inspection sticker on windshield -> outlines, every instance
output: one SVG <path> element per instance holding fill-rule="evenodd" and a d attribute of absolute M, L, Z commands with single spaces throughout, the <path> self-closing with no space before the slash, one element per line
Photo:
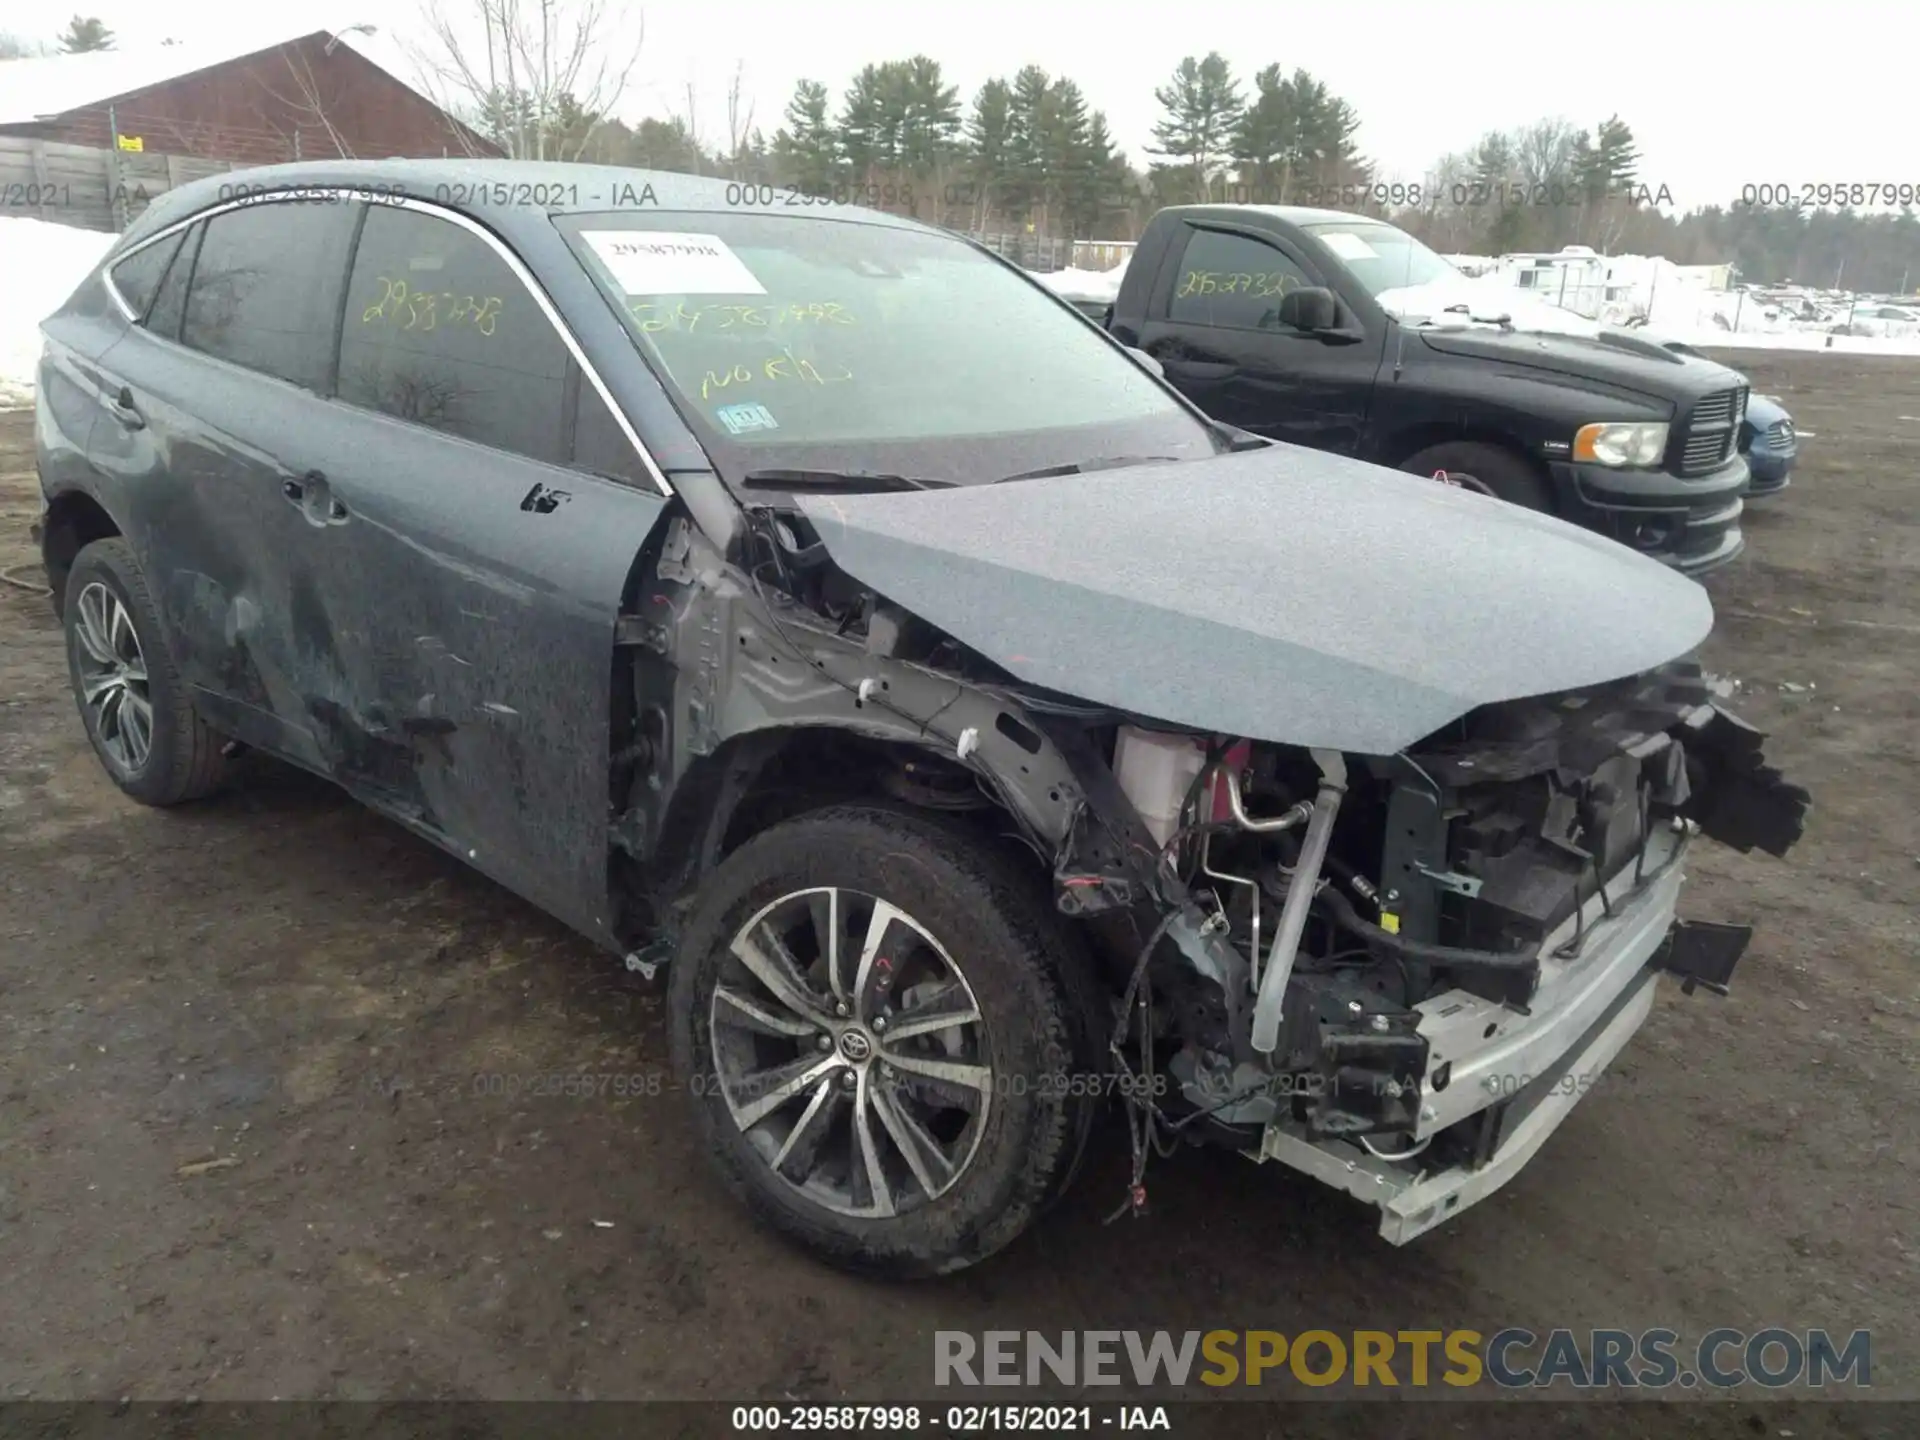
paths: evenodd
<path fill-rule="evenodd" d="M 715 415 L 731 434 L 736 435 L 759 430 L 771 430 L 779 428 L 777 422 L 771 413 L 764 405 L 753 403 L 743 403 L 716 408 Z"/>
<path fill-rule="evenodd" d="M 1320 239 L 1337 255 L 1346 260 L 1363 260 L 1377 258 L 1378 254 L 1361 236 L 1345 232 L 1321 233 Z"/>
<path fill-rule="evenodd" d="M 723 240 L 713 234 L 655 231 L 582 231 L 582 237 L 604 264 L 627 295 L 767 294 L 765 288 Z"/>

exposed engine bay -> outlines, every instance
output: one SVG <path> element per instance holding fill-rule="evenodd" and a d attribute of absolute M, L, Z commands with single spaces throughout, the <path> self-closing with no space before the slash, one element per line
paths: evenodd
<path fill-rule="evenodd" d="M 1382 1231 L 1404 1240 L 1504 1181 L 1557 1120 L 1541 1099 L 1556 1066 L 1604 1063 L 1645 1016 L 1656 970 L 1723 992 L 1748 931 L 1675 922 L 1681 862 L 1694 834 L 1780 856 L 1799 838 L 1809 798 L 1763 762 L 1759 734 L 1718 707 L 1710 679 L 1689 659 L 1563 693 L 1483 704 L 1396 753 L 1377 755 L 1221 735 L 1042 688 L 841 569 L 805 514 L 774 506 L 755 511 L 747 563 L 708 571 L 707 598 L 732 608 L 731 619 L 678 630 L 739 634 L 738 646 L 687 645 L 680 673 L 735 667 L 704 682 L 715 694 L 737 681 L 766 702 L 795 695 L 791 669 L 776 679 L 778 652 L 800 660 L 865 731 L 899 743 L 873 786 L 914 806 L 981 815 L 984 827 L 1010 833 L 1051 870 L 1058 910 L 1085 926 L 1114 996 L 1110 1053 L 1133 1119 L 1136 1208 L 1148 1159 L 1178 1140 L 1212 1141 L 1292 1164 L 1382 1203 L 1447 1172 L 1447 1196 Z M 665 556 L 656 601 L 684 616 L 702 588 L 700 557 Z"/>

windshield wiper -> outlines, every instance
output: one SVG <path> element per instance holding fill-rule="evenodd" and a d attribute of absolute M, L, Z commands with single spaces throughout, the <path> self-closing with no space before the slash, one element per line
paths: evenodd
<path fill-rule="evenodd" d="M 953 487 L 952 481 L 910 477 L 905 475 L 852 470 L 780 469 L 753 470 L 742 477 L 742 485 L 748 488 L 791 491 L 867 489 L 881 491 L 924 490 Z"/>
<path fill-rule="evenodd" d="M 1175 463 L 1178 457 L 1166 456 L 1107 456 L 1039 468 L 1002 477 L 995 484 L 1039 478 L 1047 478 L 1150 463 Z"/>

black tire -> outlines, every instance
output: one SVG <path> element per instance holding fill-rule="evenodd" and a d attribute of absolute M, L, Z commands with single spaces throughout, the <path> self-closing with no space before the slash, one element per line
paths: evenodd
<path fill-rule="evenodd" d="M 224 738 L 207 726 L 197 714 L 164 641 L 162 628 L 145 577 L 125 540 L 117 537 L 94 541 L 79 551 L 68 574 L 62 609 L 72 689 L 88 738 L 108 775 L 123 792 L 143 804 L 165 807 L 203 797 L 218 789 L 225 777 Z M 97 679 L 103 662 L 96 652 L 100 626 L 90 625 L 88 614 L 100 615 L 95 592 L 102 587 L 117 601 L 131 628 L 134 650 L 127 651 L 124 634 L 110 637 L 118 651 L 133 656 L 145 682 L 113 681 L 109 685 L 144 700 L 145 722 L 137 718 L 140 707 L 124 699 L 112 706 L 87 703 L 88 679 Z M 142 747 L 129 739 L 144 730 L 146 743 Z M 119 730 L 119 716 L 125 711 L 129 730 Z"/>
<path fill-rule="evenodd" d="M 768 829 L 728 857 L 705 882 L 669 970 L 674 1063 L 721 1179 L 759 1218 L 837 1267 L 898 1279 L 945 1274 L 974 1264 L 1005 1247 L 1063 1192 L 1078 1166 L 1100 1105 L 1101 1033 L 1106 1014 L 1087 954 L 1055 911 L 1046 888 L 977 838 L 902 809 L 846 805 L 815 811 Z M 947 1187 L 933 1193 L 906 1167 L 906 1152 L 884 1127 L 873 1128 L 885 1168 L 900 1178 L 904 1195 L 886 1215 L 843 1213 L 774 1171 L 768 1133 L 756 1148 L 723 1092 L 716 1043 L 716 989 L 755 985 L 731 947 L 750 921 L 786 896 L 820 887 L 838 889 L 835 930 L 851 935 L 864 896 L 898 907 L 937 944 L 939 958 L 961 977 L 979 1021 L 968 1056 L 991 1071 L 982 1113 L 965 1118 L 973 1146 Z M 923 1037 L 902 1041 L 874 1029 L 857 1087 L 809 1100 L 821 1082 L 813 1081 L 752 1128 L 796 1129 L 815 1103 L 848 1123 L 842 1152 L 836 1132 L 823 1130 L 814 1171 L 844 1169 L 850 1195 L 860 1154 L 851 1125 L 873 1090 L 891 1108 L 920 1083 L 905 1073 L 901 1047 L 927 1043 Z M 749 1040 L 801 1065 L 822 1043 L 833 1047 L 817 1058 L 839 1087 L 855 1068 L 831 1037 Z M 805 969 L 806 994 L 830 1009 L 832 993 L 818 961 L 818 918 L 791 933 L 787 957 Z M 913 933 L 897 944 L 887 932 L 904 983 L 912 965 Z M 850 984 L 854 1022 L 870 1014 Z M 876 1101 L 865 1113 L 894 1123 Z M 895 1018 L 902 1027 L 914 1012 L 904 1005 Z M 727 1039 L 731 1066 L 739 1040 Z M 774 992 L 753 990 L 759 1004 Z"/>
<path fill-rule="evenodd" d="M 1429 477 L 1441 470 L 1474 478 L 1496 497 L 1524 508 L 1550 514 L 1555 510 L 1550 485 L 1528 459 L 1502 447 L 1482 442 L 1457 441 L 1440 444 L 1419 452 L 1402 463 L 1402 470 Z"/>

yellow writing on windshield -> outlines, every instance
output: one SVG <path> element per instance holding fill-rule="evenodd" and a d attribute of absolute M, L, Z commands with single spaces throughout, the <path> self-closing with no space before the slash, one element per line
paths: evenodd
<path fill-rule="evenodd" d="M 762 305 L 718 304 L 695 306 L 657 302 L 637 302 L 628 306 L 643 332 L 652 333 L 670 329 L 702 333 L 739 329 L 760 329 L 809 324 L 853 325 L 856 320 L 839 302 L 812 302 Z"/>
<path fill-rule="evenodd" d="M 1182 277 L 1175 298 L 1243 293 L 1262 298 L 1274 298 L 1300 286 L 1300 277 L 1288 272 L 1272 272 L 1268 273 L 1187 271 Z"/>
<path fill-rule="evenodd" d="M 380 276 L 375 278 L 381 289 L 379 299 L 363 308 L 361 324 L 387 322 L 402 330 L 432 331 L 443 326 L 469 325 L 481 335 L 493 336 L 503 300 L 496 296 L 479 297 L 426 290 L 410 290 L 406 280 Z"/>
<path fill-rule="evenodd" d="M 700 394 L 703 401 L 716 392 L 733 386 L 765 382 L 790 381 L 826 385 L 852 380 L 853 376 L 845 367 L 828 362 L 824 370 L 812 360 L 795 356 L 789 349 L 778 355 L 767 357 L 755 367 L 742 363 L 706 370 L 701 383 Z"/>

